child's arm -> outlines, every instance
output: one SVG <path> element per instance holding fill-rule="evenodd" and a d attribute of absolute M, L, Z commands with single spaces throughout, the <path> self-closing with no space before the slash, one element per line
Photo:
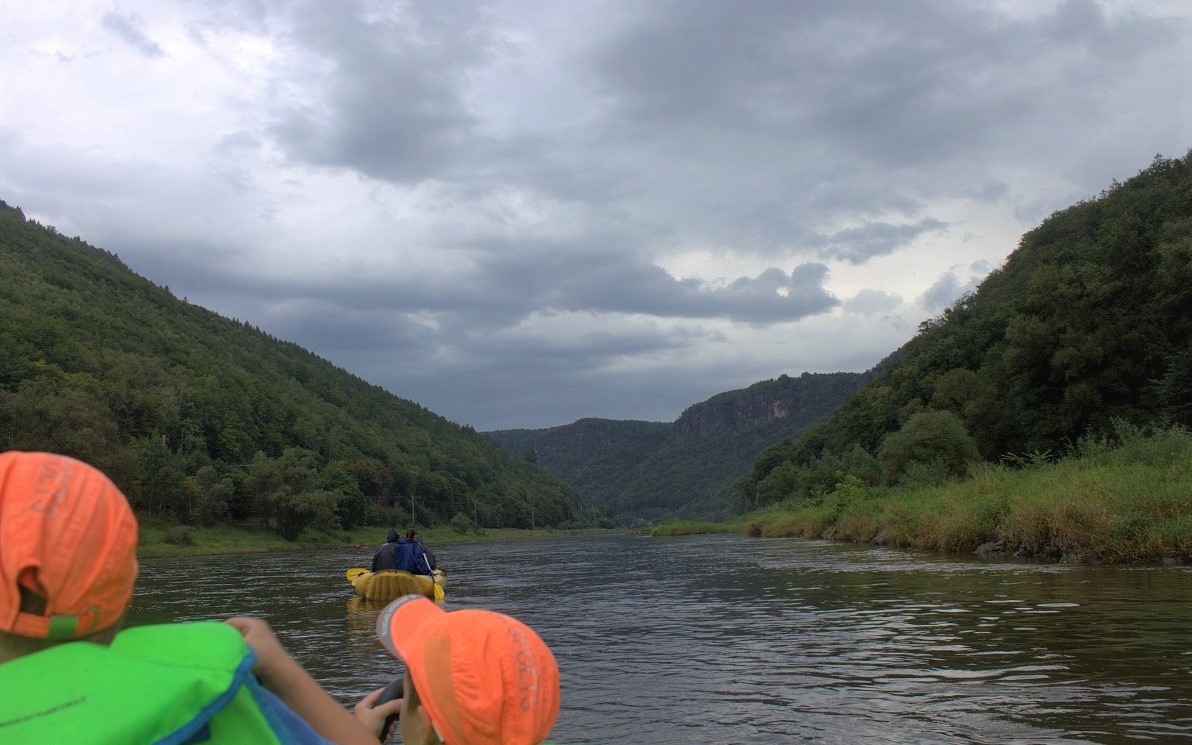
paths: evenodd
<path fill-rule="evenodd" d="M 263 619 L 240 616 L 228 619 L 226 623 L 238 629 L 258 657 L 253 671 L 263 686 L 270 690 L 323 737 L 341 745 L 377 745 L 376 736 L 333 698 L 285 651 L 267 623 Z"/>

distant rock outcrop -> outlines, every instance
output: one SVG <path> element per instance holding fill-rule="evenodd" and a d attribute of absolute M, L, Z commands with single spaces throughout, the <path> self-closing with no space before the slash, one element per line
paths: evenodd
<path fill-rule="evenodd" d="M 815 384 L 829 381 L 830 376 L 815 376 L 805 372 L 799 379 L 783 375 L 775 380 L 759 382 L 745 389 L 718 394 L 685 410 L 674 424 L 677 437 L 691 439 L 727 432 L 737 431 L 769 422 L 791 418 L 805 421 L 808 417 L 815 418 L 823 409 L 826 392 L 828 400 L 836 401 L 832 393 L 837 388 Z M 858 374 L 844 373 L 839 375 L 861 376 Z M 845 382 L 832 377 L 831 382 Z"/>

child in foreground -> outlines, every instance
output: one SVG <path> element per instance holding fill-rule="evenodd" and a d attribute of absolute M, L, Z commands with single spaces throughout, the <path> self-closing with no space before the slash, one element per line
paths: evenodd
<path fill-rule="evenodd" d="M 240 616 L 221 622 L 176 623 L 118 630 L 133 593 L 136 571 L 137 521 L 123 494 L 104 474 L 88 464 L 60 455 L 11 451 L 0 454 L 0 740 L 6 745 L 62 742 L 75 744 L 202 743 L 356 743 L 376 745 L 376 736 L 328 694 L 283 648 L 265 620 Z"/>
<path fill-rule="evenodd" d="M 405 665 L 403 697 L 397 700 L 376 704 L 384 689 L 378 689 L 355 706 L 356 717 L 380 738 L 392 734 L 382 731 L 386 717 L 398 713 L 401 741 L 406 745 L 537 745 L 545 740 L 556 719 L 560 701 L 558 667 L 551 651 L 532 629 L 512 617 L 487 610 L 467 609 L 447 612 L 423 596 L 409 594 L 392 602 L 379 615 L 376 628 L 381 643 Z"/>

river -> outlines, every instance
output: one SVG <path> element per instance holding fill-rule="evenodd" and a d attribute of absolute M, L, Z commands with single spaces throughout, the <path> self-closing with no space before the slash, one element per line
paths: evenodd
<path fill-rule="evenodd" d="M 561 668 L 562 709 L 551 739 L 564 744 L 593 743 L 1120 743 L 1192 741 L 1192 567 L 1095 567 L 975 560 L 795 539 L 751 539 L 725 535 L 672 538 L 606 535 L 431 546 L 449 577 L 445 608 L 484 607 L 515 615 L 536 629 L 553 650 Z M 375 608 L 353 595 L 343 571 L 368 564 L 372 551 L 330 550 L 143 561 L 128 624 L 259 614 L 270 622 L 290 652 L 346 705 L 393 678 L 399 667 L 374 638 Z"/>

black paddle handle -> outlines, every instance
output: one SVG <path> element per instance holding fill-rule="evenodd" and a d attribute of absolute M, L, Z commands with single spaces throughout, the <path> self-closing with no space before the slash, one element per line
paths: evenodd
<path fill-rule="evenodd" d="M 375 704 L 377 706 L 395 699 L 402 698 L 404 693 L 403 677 L 397 677 L 385 687 Z M 385 742 L 385 736 L 392 725 L 396 724 L 399 720 L 399 714 L 395 713 L 387 717 L 382 728 L 380 735 L 381 743 Z"/>

